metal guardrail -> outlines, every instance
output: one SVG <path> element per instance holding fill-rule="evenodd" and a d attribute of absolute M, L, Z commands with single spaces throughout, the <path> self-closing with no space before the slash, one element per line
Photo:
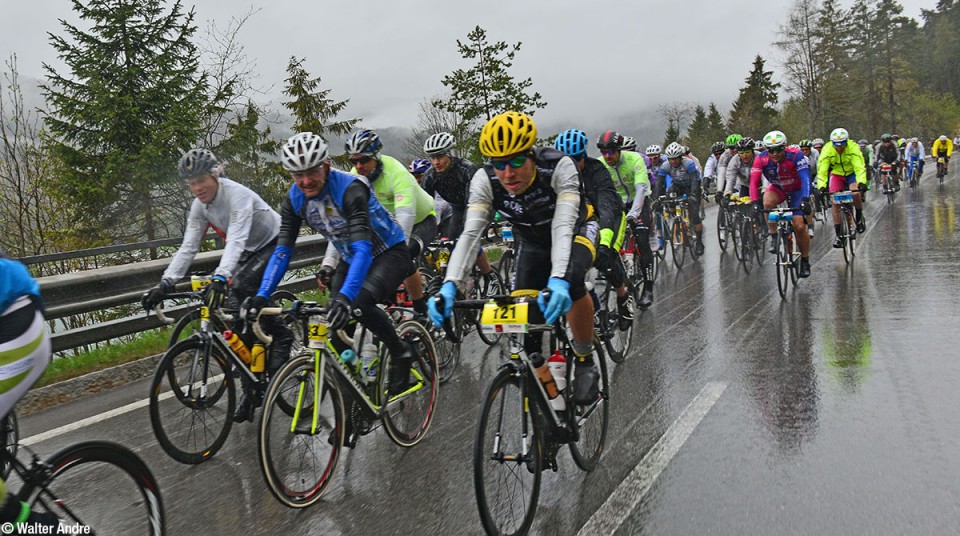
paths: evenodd
<path fill-rule="evenodd" d="M 122 305 L 138 304 L 144 291 L 157 284 L 170 261 L 168 258 L 109 267 L 68 274 L 38 278 L 46 309 L 46 316 L 48 321 Z M 51 340 L 54 351 L 62 351 L 163 326 L 155 317 L 140 312 L 132 316 L 93 325 L 52 333 Z M 320 264 L 326 249 L 326 240 L 318 235 L 302 237 L 297 243 L 295 253 L 289 265 L 290 270 Z M 218 266 L 222 250 L 197 254 L 191 266 L 191 270 L 210 272 Z M 317 286 L 312 276 L 285 282 L 278 288 L 299 292 Z M 184 307 L 171 310 L 173 318 L 181 316 L 190 308 Z M 189 280 L 177 285 L 178 290 L 189 289 Z"/>
<path fill-rule="evenodd" d="M 183 238 L 171 238 L 169 239 L 160 239 L 135 243 L 114 245 L 57 253 L 23 257 L 16 259 L 23 264 L 28 265 L 40 264 L 82 258 L 93 257 L 130 251 L 156 249 L 154 248 L 179 246 Z M 201 240 L 220 240 L 220 236 L 216 234 L 208 234 Z"/>

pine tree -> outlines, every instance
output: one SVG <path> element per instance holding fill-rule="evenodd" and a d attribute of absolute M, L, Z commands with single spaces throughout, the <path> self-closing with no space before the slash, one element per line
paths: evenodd
<path fill-rule="evenodd" d="M 746 79 L 746 84 L 740 91 L 731 111 L 728 126 L 729 131 L 737 132 L 745 136 L 760 137 L 773 128 L 778 116 L 775 106 L 778 100 L 776 91 L 781 85 L 772 81 L 773 72 L 764 70 L 765 62 L 761 56 L 757 55 L 753 63 L 753 67 Z"/>
<path fill-rule="evenodd" d="M 213 151 L 224 165 L 227 176 L 246 185 L 256 192 L 271 206 L 279 206 L 283 199 L 289 179 L 272 157 L 279 149 L 281 143 L 271 137 L 270 127 L 260 128 L 261 111 L 253 102 L 248 102 L 245 112 L 236 116 L 226 127 L 226 136 Z"/>
<path fill-rule="evenodd" d="M 680 133 L 675 122 L 671 118 L 668 122 L 668 126 L 666 131 L 664 135 L 664 139 L 663 146 L 664 148 L 668 145 L 673 142 L 678 142 L 680 137 Z"/>
<path fill-rule="evenodd" d="M 689 126 L 686 141 L 693 154 L 698 156 L 707 154 L 713 141 L 713 136 L 710 131 L 710 127 L 706 112 L 702 106 L 698 104 L 695 108 L 694 113 L 694 117 Z"/>
<path fill-rule="evenodd" d="M 48 37 L 69 72 L 61 73 L 46 63 L 47 83 L 42 86 L 49 109 L 44 121 L 52 135 L 52 151 L 63 162 L 62 193 L 75 207 L 81 224 L 91 236 L 157 239 L 159 215 L 166 194 L 175 200 L 183 197 L 183 184 L 177 179 L 176 166 L 182 151 L 198 141 L 200 117 L 206 107 L 206 80 L 198 71 L 198 53 L 191 39 L 195 31 L 193 11 L 185 13 L 178 0 L 167 10 L 163 0 L 73 0 L 73 7 L 80 20 L 91 23 L 87 30 L 61 20 L 63 31 Z"/>
<path fill-rule="evenodd" d="M 349 133 L 361 119 L 357 118 L 330 122 L 345 109 L 350 100 L 336 101 L 329 97 L 330 90 L 316 90 L 322 81 L 320 77 L 312 78 L 302 65 L 304 60 L 291 57 L 288 64 L 284 92 L 291 100 L 282 103 L 292 114 L 294 118 L 293 128 L 295 132 L 309 131 L 324 137 L 328 133 L 341 136 Z"/>

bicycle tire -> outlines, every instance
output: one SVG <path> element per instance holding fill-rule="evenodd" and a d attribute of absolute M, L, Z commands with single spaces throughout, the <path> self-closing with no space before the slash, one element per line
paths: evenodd
<path fill-rule="evenodd" d="M 543 468 L 541 430 L 534 404 L 525 405 L 521 395 L 521 383 L 524 379 L 509 368 L 503 368 L 497 374 L 486 391 L 475 436 L 473 459 L 475 495 L 482 525 L 488 535 L 511 535 L 528 533 L 536 513 Z M 522 486 L 529 480 L 524 496 L 514 500 L 503 495 L 517 489 L 519 485 L 513 485 L 503 493 L 496 492 L 488 497 L 487 484 L 493 486 L 505 479 L 514 480 Z M 518 508 L 523 508 L 522 516 L 515 520 L 503 520 L 500 516 L 514 514 Z M 521 443 L 524 428 L 529 442 L 525 459 Z M 515 425 L 517 429 L 504 432 L 503 425 Z M 511 414 L 506 412 L 509 397 L 510 403 Z M 492 443 L 497 441 L 497 451 L 495 455 Z"/>
<path fill-rule="evenodd" d="M 722 254 L 726 252 L 728 243 L 729 235 L 728 220 L 727 213 L 723 206 L 720 206 L 718 210 L 717 227 L 718 242 Z"/>
<path fill-rule="evenodd" d="M 672 256 L 675 264 L 678 269 L 682 269 L 685 259 L 685 234 L 682 227 L 682 223 L 679 219 L 675 219 L 672 224 L 670 233 Z"/>
<path fill-rule="evenodd" d="M 841 209 L 842 225 L 843 232 L 845 237 L 843 251 L 844 261 L 849 264 L 852 260 L 852 242 L 853 238 L 851 221 L 853 217 L 852 215 L 852 211 Z"/>
<path fill-rule="evenodd" d="M 434 344 L 437 354 L 438 380 L 440 384 L 446 383 L 452 376 L 458 367 L 461 359 L 461 344 L 448 339 L 445 331 L 441 328 L 434 327 L 431 321 L 430 325 L 425 326 L 433 335 Z M 459 331 L 456 325 L 461 317 L 454 315 L 449 319 L 455 333 Z"/>
<path fill-rule="evenodd" d="M 509 290 L 505 287 L 500 275 L 497 271 L 492 270 L 489 276 L 489 282 L 483 297 L 490 296 L 509 294 Z M 483 342 L 489 346 L 497 344 L 502 339 L 502 334 L 488 334 L 483 332 L 481 322 L 481 316 L 478 314 L 475 321 L 478 335 Z"/>
<path fill-rule="evenodd" d="M 384 405 L 386 410 L 383 414 L 384 427 L 388 435 L 397 445 L 408 448 L 416 445 L 425 437 L 430 427 L 435 412 L 438 394 L 438 370 L 434 343 L 428 331 L 419 323 L 411 320 L 401 323 L 397 328 L 398 336 L 405 342 L 414 346 L 417 358 L 411 365 L 411 374 L 417 382 L 418 390 L 395 401 L 392 399 Z M 386 400 L 389 371 L 389 355 L 381 368 L 381 400 Z"/>
<path fill-rule="evenodd" d="M 513 280 L 513 273 L 515 266 L 515 253 L 512 248 L 507 248 L 502 254 L 498 264 L 498 271 L 505 287 L 507 290 L 511 289 L 511 284 Z"/>
<path fill-rule="evenodd" d="M 0 458 L 0 477 L 6 480 L 11 470 L 12 466 L 11 460 L 15 459 L 18 451 L 19 435 L 19 426 L 17 416 L 13 407 L 4 418 L 0 422 L 0 449 L 6 450 L 6 454 L 7 458 Z"/>
<path fill-rule="evenodd" d="M 755 243 L 754 251 L 756 255 L 758 266 L 762 266 L 767 252 L 766 243 L 768 232 L 766 225 L 753 221 L 753 236 Z"/>
<path fill-rule="evenodd" d="M 655 230 L 653 239 L 657 241 L 657 247 L 651 249 L 654 253 L 661 261 L 665 259 L 666 253 L 666 246 L 668 241 L 666 225 L 662 213 L 657 212 L 654 217 L 655 218 L 654 223 Z"/>
<path fill-rule="evenodd" d="M 577 405 L 574 412 L 570 414 L 571 424 L 585 415 L 587 416 L 586 423 L 598 423 L 597 433 L 586 432 L 582 423 L 578 423 L 579 441 L 569 443 L 571 454 L 577 466 L 585 472 L 590 472 L 595 468 L 604 450 L 609 424 L 609 409 L 610 387 L 606 362 L 602 351 L 595 341 L 594 361 L 600 369 L 600 393 L 596 406 L 589 408 Z M 572 387 L 572 369 L 576 367 L 568 367 L 567 378 L 567 385 Z M 593 437 L 595 441 L 589 441 L 585 438 Z M 595 429 L 591 425 L 590 430 Z"/>
<path fill-rule="evenodd" d="M 167 348 L 171 348 L 176 343 L 186 339 L 200 332 L 200 308 L 195 308 L 184 315 L 177 321 L 171 333 Z M 221 319 L 215 315 L 211 315 L 209 330 L 221 333 L 228 329 Z"/>
<path fill-rule="evenodd" d="M 117 444 L 103 441 L 88 441 L 69 446 L 52 455 L 44 462 L 49 472 L 41 482 L 26 482 L 17 497 L 31 506 L 31 510 L 37 512 L 50 511 L 65 523 L 88 527 L 99 534 L 147 534 L 158 536 L 165 534 L 166 524 L 162 495 L 155 477 L 141 458 L 127 448 Z M 128 478 L 116 479 L 111 476 L 123 476 Z"/>
<path fill-rule="evenodd" d="M 178 343 L 167 351 L 158 364 L 150 387 L 149 410 L 151 425 L 160 446 L 174 459 L 185 464 L 197 464 L 209 460 L 223 445 L 231 429 L 236 395 L 230 363 L 219 347 L 195 337 Z M 165 421 L 172 426 L 178 422 L 181 427 L 186 424 L 198 425 L 197 420 L 203 421 L 197 433 L 203 435 L 204 440 L 194 436 L 193 426 L 190 431 L 166 429 Z M 166 409 L 161 408 L 161 397 L 167 398 L 161 391 L 166 381 L 173 394 L 174 402 L 168 403 Z M 210 382 L 215 382 L 215 391 L 211 396 L 207 395 Z M 182 379 L 178 370 L 187 367 L 187 377 Z M 188 411 L 193 415 L 177 417 L 173 414 Z M 181 439 L 193 445 L 178 445 Z M 207 426 L 207 417 L 213 422 L 214 426 Z M 222 403 L 224 392 L 227 395 L 224 408 Z M 209 355 L 204 349 L 209 347 Z"/>
<path fill-rule="evenodd" d="M 742 262 L 742 257 L 743 253 L 742 248 L 742 241 L 741 234 L 742 218 L 735 216 L 731 220 L 731 226 L 732 240 L 735 257 L 738 262 Z"/>
<path fill-rule="evenodd" d="M 777 248 L 777 258 L 776 273 L 778 289 L 781 298 L 786 299 L 790 278 L 789 271 L 792 260 L 789 253 L 788 248 L 787 238 L 786 234 L 781 232 L 777 236 L 778 241 Z"/>
<path fill-rule="evenodd" d="M 740 234 L 741 246 L 741 263 L 746 273 L 750 274 L 754 257 L 753 249 L 755 246 L 755 241 L 753 235 L 753 223 L 744 217 L 741 222 L 741 230 Z"/>
<path fill-rule="evenodd" d="M 286 327 L 293 333 L 294 339 L 294 343 L 291 349 L 291 356 L 304 347 L 305 335 L 305 326 L 296 315 L 290 312 L 286 312 L 281 315 L 281 320 Z M 294 293 L 287 290 L 278 290 L 271 294 L 270 300 L 273 304 L 279 307 L 286 309 L 292 307 L 293 303 L 299 299 Z"/>
<path fill-rule="evenodd" d="M 264 399 L 264 407 L 258 428 L 258 457 L 262 474 L 273 496 L 282 504 L 291 508 L 305 508 L 319 501 L 332 481 L 343 447 L 345 432 L 345 419 L 343 398 L 335 371 L 324 361 L 323 386 L 319 395 L 320 405 L 315 405 L 317 401 L 315 388 L 317 383 L 314 351 L 307 351 L 289 360 L 277 373 L 270 385 Z M 298 419 L 304 419 L 302 426 L 277 401 L 299 399 L 301 409 Z M 318 408 L 317 413 L 318 425 L 315 434 L 312 428 L 314 406 Z M 286 468 L 295 464 L 296 468 L 288 472 Z M 329 407 L 324 407 L 324 401 L 329 402 Z M 296 426 L 297 432 L 290 432 Z"/>
<path fill-rule="evenodd" d="M 617 294 L 608 284 L 602 296 L 598 297 L 600 307 L 596 314 L 600 322 L 600 332 L 602 341 L 598 341 L 605 349 L 614 363 L 622 363 L 626 359 L 632 345 L 632 338 L 635 322 L 631 322 L 629 328 L 625 331 L 619 329 L 619 312 L 617 302 Z M 620 340 L 619 344 L 615 344 L 615 340 Z"/>

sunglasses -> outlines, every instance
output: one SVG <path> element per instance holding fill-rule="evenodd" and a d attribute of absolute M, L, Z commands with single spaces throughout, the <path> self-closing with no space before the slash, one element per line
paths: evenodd
<path fill-rule="evenodd" d="M 617 150 L 602 150 L 600 151 L 602 155 L 607 156 L 615 154 L 620 151 Z"/>
<path fill-rule="evenodd" d="M 776 147 L 774 148 L 770 148 L 769 147 L 768 152 L 772 154 L 778 154 L 784 152 L 785 149 L 782 147 Z"/>
<path fill-rule="evenodd" d="M 846 141 L 842 142 L 832 142 L 834 147 L 839 147 L 848 145 Z"/>
<path fill-rule="evenodd" d="M 508 164 L 513 169 L 517 169 L 524 165 L 529 155 L 523 154 L 508 160 L 492 160 L 491 164 L 496 170 L 501 171 L 505 170 Z"/>
<path fill-rule="evenodd" d="M 355 165 L 361 164 L 360 165 L 366 164 L 372 160 L 373 158 L 369 156 L 363 156 L 359 158 L 350 158 L 348 161 Z"/>

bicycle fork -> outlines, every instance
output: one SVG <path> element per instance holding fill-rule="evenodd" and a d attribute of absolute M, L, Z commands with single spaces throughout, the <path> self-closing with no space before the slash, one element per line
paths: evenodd
<path fill-rule="evenodd" d="M 314 376 L 316 379 L 314 383 L 312 418 L 312 422 L 310 430 L 310 435 L 316 435 L 319 415 L 320 397 L 320 390 L 323 384 L 325 369 L 321 364 L 323 360 L 319 349 L 314 349 Z M 298 390 L 297 403 L 291 423 L 290 433 L 295 433 L 301 414 L 303 406 L 303 402 L 306 392 L 306 383 L 302 377 Z"/>

